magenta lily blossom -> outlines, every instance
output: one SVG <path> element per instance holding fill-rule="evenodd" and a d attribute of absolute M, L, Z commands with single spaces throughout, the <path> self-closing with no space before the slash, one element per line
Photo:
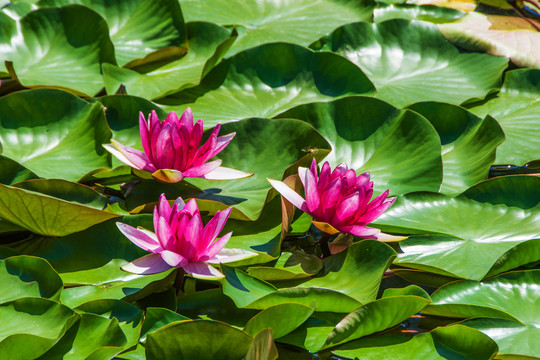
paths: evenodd
<path fill-rule="evenodd" d="M 121 267 L 126 271 L 139 274 L 152 274 L 162 272 L 172 268 L 183 268 L 185 272 L 197 278 L 210 279 L 216 279 L 224 277 L 222 273 L 209 264 L 225 263 L 240 260 L 258 255 L 256 253 L 240 249 L 224 249 L 225 245 L 231 237 L 231 231 L 220 238 L 216 238 L 223 228 L 230 214 L 232 208 L 217 212 L 213 218 L 204 227 L 196 201 L 192 199 L 186 205 L 180 196 L 171 207 L 162 193 L 158 205 L 154 209 L 153 221 L 155 233 L 143 228 L 136 228 L 123 223 L 117 223 L 119 230 L 134 244 L 151 253 Z"/>
<path fill-rule="evenodd" d="M 208 161 L 224 149 L 236 134 L 232 133 L 217 137 L 221 127 L 220 123 L 214 128 L 208 140 L 201 146 L 201 142 L 203 134 L 203 123 L 201 119 L 194 124 L 192 110 L 188 107 L 179 119 L 175 112 L 170 112 L 164 121 L 160 122 L 156 112 L 152 111 L 147 122 L 143 114 L 139 113 L 139 122 L 141 141 L 144 152 L 124 145 L 115 140 L 111 140 L 111 144 L 105 144 L 104 147 L 122 162 L 138 170 L 150 172 L 154 178 L 164 182 L 173 183 L 179 182 L 185 177 L 197 177 L 212 180 L 222 180 L 244 178 L 253 174 L 229 168 L 221 167 L 222 160 Z"/>
<path fill-rule="evenodd" d="M 373 183 L 368 172 L 358 175 L 344 163 L 340 164 L 332 171 L 327 161 L 323 165 L 319 176 L 317 172 L 317 164 L 314 158 L 310 169 L 299 167 L 297 172 L 304 187 L 306 200 L 283 182 L 269 179 L 268 180 L 279 193 L 296 207 L 305 212 L 314 218 L 314 224 L 320 229 L 331 233 L 342 232 L 365 238 L 377 239 L 380 229 L 364 226 L 373 221 L 386 211 L 394 203 L 395 198 L 387 199 L 388 190 L 371 200 L 373 192 Z"/>

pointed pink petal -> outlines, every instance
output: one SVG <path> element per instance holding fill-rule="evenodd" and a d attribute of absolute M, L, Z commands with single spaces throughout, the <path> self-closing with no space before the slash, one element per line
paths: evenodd
<path fill-rule="evenodd" d="M 313 158 L 312 161 L 310 168 L 311 173 L 316 177 L 318 178 L 317 166 L 317 162 L 315 158 Z"/>
<path fill-rule="evenodd" d="M 178 212 L 182 210 L 185 206 L 185 204 L 184 200 L 180 197 L 178 197 L 175 201 L 173 205 L 173 206 L 176 205 L 176 211 Z"/>
<path fill-rule="evenodd" d="M 370 179 L 370 174 L 369 172 L 365 172 L 357 176 L 356 181 L 356 187 L 363 187 L 367 185 Z"/>
<path fill-rule="evenodd" d="M 160 254 L 163 260 L 164 261 L 171 267 L 181 267 L 185 266 L 188 262 L 188 260 L 181 255 L 169 250 L 165 250 Z"/>
<path fill-rule="evenodd" d="M 321 207 L 318 215 L 322 215 L 321 220 L 325 219 L 330 220 L 331 218 L 337 203 L 341 200 L 339 196 L 341 192 L 341 178 L 337 177 L 328 184 L 326 188 L 323 189 L 321 196 Z"/>
<path fill-rule="evenodd" d="M 304 212 L 308 212 L 306 201 L 297 193 L 289 187 L 284 183 L 280 181 L 270 179 L 266 178 L 270 183 L 282 196 L 296 207 Z"/>
<path fill-rule="evenodd" d="M 209 160 L 212 156 L 212 152 L 215 148 L 217 144 L 217 133 L 219 132 L 220 124 L 218 124 L 214 129 L 207 140 L 196 152 L 191 160 L 190 166 L 199 165 Z"/>
<path fill-rule="evenodd" d="M 374 208 L 370 208 L 365 214 L 358 219 L 358 223 L 359 222 L 367 224 L 372 222 L 380 216 L 386 211 L 387 211 L 390 206 L 392 206 L 396 198 L 393 198 L 388 201 Z"/>
<path fill-rule="evenodd" d="M 167 249 L 171 248 L 172 244 L 174 241 L 174 235 L 172 232 L 168 223 L 168 220 L 161 216 L 159 216 L 158 225 L 157 229 L 155 229 L 157 237 L 163 249 Z"/>
<path fill-rule="evenodd" d="M 117 158 L 124 163 L 136 169 L 146 171 L 155 171 L 155 167 L 150 163 L 148 159 L 144 153 L 140 151 L 126 146 L 112 139 L 111 140 L 112 146 L 109 144 L 103 144 L 103 147 L 113 154 Z"/>
<path fill-rule="evenodd" d="M 197 255 L 201 255 L 208 247 L 212 241 L 214 241 L 222 230 L 232 210 L 231 207 L 222 211 L 218 211 L 210 221 L 206 225 L 203 230 L 202 238 Z"/>
<path fill-rule="evenodd" d="M 153 158 L 149 155 L 153 152 L 151 152 L 150 143 L 150 131 L 149 124 L 146 120 L 142 112 L 139 112 L 139 124 L 141 141 L 144 151 L 150 161 L 151 158 Z"/>
<path fill-rule="evenodd" d="M 174 147 L 172 141 L 172 124 L 165 124 L 159 134 L 156 141 L 156 150 L 153 155 L 156 162 L 156 166 L 161 169 L 173 169 L 174 165 L 174 161 L 175 155 Z"/>
<path fill-rule="evenodd" d="M 359 237 L 370 236 L 378 234 L 380 231 L 379 229 L 358 225 L 348 225 L 346 226 L 339 226 L 339 230 L 343 232 L 351 234 Z"/>
<path fill-rule="evenodd" d="M 144 250 L 155 253 L 161 251 L 162 247 L 156 238 L 150 236 L 146 233 L 129 225 L 122 223 L 118 222 L 116 224 L 119 230 L 133 243 Z"/>
<path fill-rule="evenodd" d="M 191 262 L 183 267 L 186 272 L 196 278 L 212 280 L 216 280 L 224 278 L 223 274 L 212 266 L 203 262 Z"/>
<path fill-rule="evenodd" d="M 223 248 L 217 255 L 212 258 L 205 261 L 212 264 L 223 263 L 227 263 L 242 260 L 249 258 L 254 257 L 258 255 L 257 253 L 241 249 L 231 249 Z"/>
<path fill-rule="evenodd" d="M 148 254 L 129 263 L 121 267 L 123 270 L 131 273 L 147 275 L 151 274 L 160 273 L 165 271 L 171 268 L 162 258 L 159 254 Z"/>
<path fill-rule="evenodd" d="M 178 124 L 179 122 L 179 120 L 177 114 L 174 112 L 169 112 L 169 113 L 166 118 L 164 122 L 168 124 Z"/>
<path fill-rule="evenodd" d="M 239 170 L 229 168 L 220 166 L 214 170 L 202 176 L 202 178 L 209 180 L 229 180 L 245 178 L 249 177 L 253 175 L 253 173 L 244 172 Z"/>
<path fill-rule="evenodd" d="M 320 205 L 320 198 L 317 185 L 318 179 L 313 173 L 312 171 L 306 171 L 305 175 L 305 179 L 304 190 L 306 199 L 307 206 L 311 213 L 315 213 Z M 299 169 L 299 175 L 300 173 L 300 167 Z"/>
<path fill-rule="evenodd" d="M 389 193 L 389 190 L 386 190 L 386 191 L 382 193 L 374 199 L 369 203 L 369 207 L 372 208 L 376 207 L 383 203 L 386 199 Z"/>
<path fill-rule="evenodd" d="M 325 162 L 321 168 L 321 172 L 319 177 L 318 188 L 320 191 L 324 189 L 330 180 L 331 170 L 330 166 L 328 162 Z"/>
<path fill-rule="evenodd" d="M 195 199 L 191 199 L 186 205 L 185 204 L 184 211 L 192 216 L 193 216 L 196 214 L 200 214 L 199 211 L 198 206 Z"/>
<path fill-rule="evenodd" d="M 191 132 L 189 141 L 189 145 L 190 151 L 192 151 L 198 148 L 202 139 L 203 131 L 203 124 L 202 120 L 198 120 L 193 127 L 193 129 Z"/>
<path fill-rule="evenodd" d="M 187 107 L 186 109 L 181 116 L 179 121 L 181 122 L 179 123 L 185 125 L 189 132 L 191 133 L 193 128 L 193 116 L 192 111 L 190 107 Z"/>
<path fill-rule="evenodd" d="M 344 222 L 348 219 L 352 218 L 356 213 L 359 205 L 359 194 L 356 192 L 346 198 L 338 204 L 336 208 L 335 217 L 338 223 Z"/>
<path fill-rule="evenodd" d="M 151 176 L 158 180 L 165 183 L 176 183 L 182 181 L 184 177 L 183 173 L 181 171 L 170 169 L 160 169 L 156 171 L 154 171 Z"/>
<path fill-rule="evenodd" d="M 201 255 L 198 260 L 201 261 L 206 261 L 215 257 L 223 248 L 232 236 L 232 232 L 229 232 L 208 246 Z"/>
<path fill-rule="evenodd" d="M 166 198 L 164 193 L 163 192 L 160 196 L 158 203 L 158 210 L 159 216 L 163 217 L 168 220 L 170 217 L 171 212 L 171 208 L 167 199 Z"/>
<path fill-rule="evenodd" d="M 217 141 L 216 145 L 211 154 L 211 158 L 215 156 L 223 150 L 232 140 L 236 134 L 236 132 L 234 132 L 223 136 L 217 137 Z"/>
<path fill-rule="evenodd" d="M 195 213 L 194 215 L 187 224 L 183 232 L 184 238 L 186 242 L 182 251 L 185 257 L 189 259 L 193 259 L 198 252 L 202 250 L 200 247 L 200 242 L 202 239 L 203 224 L 199 213 Z"/>
<path fill-rule="evenodd" d="M 184 177 L 202 177 L 207 174 L 216 169 L 221 165 L 222 161 L 223 160 L 216 160 L 211 162 L 205 163 L 201 165 L 193 167 L 184 171 Z"/>

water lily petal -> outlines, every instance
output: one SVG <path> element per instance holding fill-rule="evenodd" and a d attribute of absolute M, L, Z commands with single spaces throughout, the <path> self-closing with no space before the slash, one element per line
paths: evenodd
<path fill-rule="evenodd" d="M 380 233 L 379 229 L 369 227 L 360 225 L 346 225 L 344 226 L 340 226 L 339 229 L 342 232 L 348 233 L 359 237 L 368 237 Z"/>
<path fill-rule="evenodd" d="M 151 274 L 160 273 L 170 269 L 171 268 L 162 258 L 159 254 L 153 254 L 153 253 L 144 256 L 133 261 L 121 267 L 123 270 L 131 273 L 147 275 Z"/>
<path fill-rule="evenodd" d="M 202 251 L 206 251 L 206 250 L 213 240 L 214 241 L 222 230 L 232 210 L 232 206 L 222 211 L 218 211 L 210 221 L 206 225 L 203 230 L 203 233 L 199 248 L 201 248 L 197 255 L 198 256 L 202 255 Z"/>
<path fill-rule="evenodd" d="M 227 263 L 242 260 L 249 258 L 254 257 L 258 255 L 258 253 L 246 250 L 240 249 L 232 249 L 224 248 L 212 258 L 205 261 L 212 264 L 223 263 Z"/>
<path fill-rule="evenodd" d="M 354 216 L 357 212 L 359 205 L 359 195 L 357 191 L 344 199 L 338 204 L 337 204 L 335 212 L 335 217 L 338 223 L 346 221 Z"/>
<path fill-rule="evenodd" d="M 119 230 L 132 242 L 139 247 L 146 251 L 153 252 L 153 253 L 160 252 L 162 249 L 161 244 L 157 240 L 157 238 L 149 236 L 146 232 L 123 223 L 118 222 L 116 224 Z"/>
<path fill-rule="evenodd" d="M 160 169 L 152 173 L 152 177 L 153 177 L 158 180 L 165 183 L 176 183 L 181 181 L 184 177 L 183 173 L 181 171 L 170 169 Z"/>
<path fill-rule="evenodd" d="M 215 148 L 213 149 L 211 157 L 215 156 L 225 148 L 232 140 L 236 134 L 236 132 L 234 132 L 229 134 L 218 137 L 217 138 L 217 142 Z"/>
<path fill-rule="evenodd" d="M 228 180 L 245 178 L 249 177 L 253 175 L 253 173 L 246 172 L 221 166 L 202 176 L 201 177 L 208 180 Z"/>
<path fill-rule="evenodd" d="M 374 208 L 370 208 L 365 214 L 358 219 L 358 221 L 367 224 L 373 221 L 383 214 L 386 210 L 392 206 L 395 201 L 396 198 L 392 198 L 390 199 L 384 203 Z"/>
<path fill-rule="evenodd" d="M 192 111 L 190 107 L 187 107 L 186 109 L 181 116 L 179 120 L 179 124 L 186 126 L 187 130 L 191 133 L 193 128 L 193 115 Z"/>
<path fill-rule="evenodd" d="M 312 171 L 306 169 L 305 174 L 305 182 L 304 187 L 307 206 L 311 213 L 315 213 L 319 207 L 321 202 L 318 189 L 318 180 L 316 176 Z M 300 175 L 300 167 L 299 170 L 299 175 L 301 179 L 303 175 Z"/>
<path fill-rule="evenodd" d="M 174 242 L 175 237 L 171 230 L 167 219 L 159 215 L 158 221 L 158 225 L 156 229 L 156 234 L 159 241 L 163 249 L 168 249 Z"/>
<path fill-rule="evenodd" d="M 148 160 L 145 154 L 139 150 L 128 147 L 118 142 L 111 138 L 111 144 L 103 144 L 103 147 L 107 150 L 122 162 L 136 169 L 146 171 L 155 171 L 155 167 Z"/>
<path fill-rule="evenodd" d="M 305 212 L 309 213 L 306 202 L 300 195 L 285 184 L 281 181 L 274 180 L 267 178 L 270 183 L 282 196 L 296 207 Z"/>
<path fill-rule="evenodd" d="M 208 246 L 208 247 L 201 255 L 198 260 L 201 261 L 206 261 L 215 257 L 224 247 L 231 237 L 233 232 L 229 232 Z"/>
<path fill-rule="evenodd" d="M 224 278 L 224 275 L 218 270 L 213 267 L 213 266 L 203 262 L 192 262 L 187 264 L 187 265 L 183 267 L 186 272 L 196 278 L 203 279 L 214 280 L 218 280 Z"/>
<path fill-rule="evenodd" d="M 202 177 L 207 174 L 218 168 L 221 164 L 223 160 L 215 160 L 215 161 L 204 163 L 204 164 L 189 168 L 189 169 L 184 172 L 184 177 Z"/>
<path fill-rule="evenodd" d="M 164 261 L 171 267 L 183 267 L 189 262 L 186 258 L 181 255 L 169 250 L 165 250 L 160 254 L 163 261 Z"/>
<path fill-rule="evenodd" d="M 149 160 L 153 160 L 147 155 L 151 154 L 150 139 L 150 126 L 149 122 L 147 122 L 142 112 L 139 112 L 139 126 L 141 141 L 143 148 L 143 149 Z"/>

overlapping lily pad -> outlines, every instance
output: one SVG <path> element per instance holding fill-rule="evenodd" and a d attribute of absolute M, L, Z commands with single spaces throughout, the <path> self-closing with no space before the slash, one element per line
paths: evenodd
<path fill-rule="evenodd" d="M 389 188 L 392 195 L 421 190 L 438 191 L 441 185 L 442 171 L 440 151 L 441 145 L 437 134 L 425 118 L 409 111 L 399 110 L 378 99 L 356 96 L 352 96 L 337 100 L 301 105 L 278 115 L 277 118 L 296 118 L 310 123 L 331 143 L 332 151 L 326 159 L 333 167 L 342 162 L 359 172 L 369 171 L 374 182 L 375 191 L 382 192 Z"/>
<path fill-rule="evenodd" d="M 45 8 L 30 12 L 17 22 L 2 13 L 0 17 L 0 31 L 7 35 L 1 39 L 3 59 L 11 63 L 0 64 L 0 71 L 8 71 L 11 77 L 27 87 L 49 87 L 66 89 L 80 95 L 92 96 L 99 92 L 104 85 L 100 72 L 100 64 L 105 63 L 115 64 L 114 49 L 110 39 L 107 24 L 100 15 L 86 7 L 78 5 L 73 5 L 60 8 Z"/>
<path fill-rule="evenodd" d="M 487 179 L 489 168 L 493 164 L 497 147 L 505 140 L 505 136 L 499 124 L 492 118 L 488 116 L 483 120 L 462 108 L 448 104 L 433 102 L 424 102 L 411 105 L 408 108 L 424 116 L 435 128 L 441 139 L 443 167 L 443 180 L 440 192 L 451 194 L 457 194 L 480 181 Z"/>
<path fill-rule="evenodd" d="M 175 93 L 155 101 L 167 105 L 167 110 L 182 111 L 190 105 L 194 113 L 205 120 L 205 127 L 212 126 L 219 122 L 229 122 L 251 117 L 271 117 L 294 106 L 315 101 L 328 101 L 333 98 L 354 94 L 367 95 L 374 91 L 373 86 L 360 69 L 339 55 L 326 52 L 314 52 L 297 45 L 281 43 L 263 45 L 244 51 L 226 60 L 214 68 L 203 80 L 199 86 Z"/>
<path fill-rule="evenodd" d="M 134 70 L 120 68 L 111 64 L 103 64 L 103 73 L 105 85 L 108 94 L 114 94 L 122 84 L 128 94 L 151 99 L 162 97 L 173 91 L 198 85 L 201 79 L 220 61 L 236 38 L 236 33 L 214 24 L 202 22 L 187 23 L 187 30 L 189 38 L 189 48 L 186 55 L 179 59 L 145 73 L 140 73 Z"/>
<path fill-rule="evenodd" d="M 173 0 L 159 0 L 150 2 L 142 0 L 114 1 L 75 0 L 40 0 L 35 4 L 39 7 L 58 7 L 73 4 L 80 4 L 93 10 L 102 16 L 108 25 L 109 35 L 114 47 L 114 54 L 119 65 L 136 66 L 182 56 L 185 52 L 186 32 L 181 10 L 178 2 Z"/>
<path fill-rule="evenodd" d="M 235 0 L 224 2 L 190 0 L 182 2 L 182 8 L 187 21 L 207 21 L 217 23 L 221 25 L 237 25 L 240 35 L 230 52 L 232 54 L 266 43 L 282 41 L 307 46 L 321 36 L 346 23 L 367 20 L 371 19 L 375 3 L 369 0 L 357 1 L 344 1 L 326 0 L 314 2 L 309 0 L 300 0 L 292 1 L 282 0 L 274 1 L 266 0 L 255 2 L 247 2 L 240 0 Z"/>
<path fill-rule="evenodd" d="M 76 181 L 89 172 L 97 168 L 109 166 L 110 156 L 100 144 L 109 142 L 111 134 L 104 117 L 101 105 L 97 104 L 92 105 L 66 92 L 48 89 L 41 89 L 19 92 L 0 98 L 0 141 L 4 148 L 2 156 L 15 161 L 40 177 L 49 178 L 62 178 L 67 180 Z"/>
<path fill-rule="evenodd" d="M 406 266 L 431 271 L 443 275 L 478 280 L 482 279 L 499 260 L 511 261 L 501 257 L 513 248 L 528 241 L 540 238 L 540 213 L 537 208 L 520 208 L 516 202 L 510 205 L 481 202 L 462 196 L 456 198 L 434 193 L 412 193 L 399 198 L 390 210 L 375 222 L 387 229 L 408 233 L 431 233 L 435 235 L 411 237 L 399 244 L 403 253 L 398 255 L 397 263 Z M 483 193 L 488 193 L 490 180 L 478 185 L 480 187 L 488 187 Z M 520 188 L 523 197 L 530 196 L 526 187 Z M 526 256 L 523 260 L 527 263 L 533 260 Z M 510 194 L 518 190 L 509 188 Z M 429 222 L 422 221 L 429 217 Z"/>
<path fill-rule="evenodd" d="M 505 133 L 506 141 L 498 148 L 496 162 L 500 164 L 509 164 L 522 165 L 526 162 L 540 158 L 540 127 L 538 127 L 538 112 L 540 108 L 540 70 L 526 69 L 517 69 L 506 73 L 503 87 L 496 97 L 480 104 L 474 105 L 469 110 L 481 117 L 489 114 L 498 121 Z"/>
<path fill-rule="evenodd" d="M 452 104 L 460 104 L 472 98 L 484 98 L 492 89 L 500 85 L 502 71 L 507 67 L 507 59 L 475 53 L 461 53 L 442 37 L 435 25 L 430 23 L 395 19 L 376 24 L 362 23 L 349 24 L 337 29 L 330 35 L 322 39 L 316 47 L 322 46 L 321 50 L 334 51 L 344 56 L 359 66 L 373 83 L 377 89 L 377 97 L 399 107 L 422 101 L 440 101 Z"/>

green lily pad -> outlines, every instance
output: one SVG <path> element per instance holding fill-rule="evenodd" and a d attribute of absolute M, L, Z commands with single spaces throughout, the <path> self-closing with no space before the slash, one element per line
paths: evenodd
<path fill-rule="evenodd" d="M 482 281 L 465 280 L 451 283 L 442 287 L 432 294 L 432 304 L 424 309 L 424 313 L 442 316 L 457 317 L 484 317 L 503 318 L 538 327 L 540 323 L 540 316 L 537 310 L 536 301 L 538 297 L 538 285 L 540 281 L 540 270 L 531 270 L 527 271 L 516 271 L 507 273 Z"/>
<path fill-rule="evenodd" d="M 103 64 L 103 75 L 107 93 L 114 94 L 119 88 L 123 84 L 126 92 L 131 95 L 143 97 L 147 99 L 153 99 L 165 96 L 171 92 L 198 85 L 203 77 L 221 60 L 236 38 L 237 34 L 215 24 L 202 22 L 187 23 L 187 29 L 189 40 L 189 49 L 186 55 L 179 59 L 145 73 L 123 68 L 110 64 Z"/>
<path fill-rule="evenodd" d="M 327 101 L 333 98 L 356 94 L 361 95 L 368 95 L 374 92 L 373 85 L 358 67 L 338 55 L 327 52 L 315 52 L 297 45 L 282 43 L 264 45 L 244 51 L 224 61 L 209 72 L 198 86 L 175 93 L 156 101 L 167 106 L 167 110 L 183 111 L 187 106 L 191 107 L 195 116 L 204 119 L 206 128 L 213 126 L 218 122 L 224 123 L 251 117 L 272 117 L 294 106 L 315 101 Z"/>
<path fill-rule="evenodd" d="M 88 302 L 78 306 L 75 310 L 98 315 L 108 319 L 116 319 L 127 340 L 126 347 L 129 347 L 137 344 L 141 331 L 144 316 L 144 312 L 135 306 L 127 302 L 114 299 L 102 299 Z"/>
<path fill-rule="evenodd" d="M 40 235 L 51 236 L 63 236 L 89 228 L 91 226 L 118 216 L 94 208 L 31 191 L 8 186 L 0 184 L 0 216 L 4 219 L 16 225 Z"/>
<path fill-rule="evenodd" d="M 506 141 L 498 148 L 496 162 L 500 164 L 511 164 L 522 165 L 528 161 L 540 158 L 540 129 L 537 125 L 537 115 L 540 108 L 540 70 L 524 69 L 519 69 L 506 72 L 503 86 L 497 96 L 481 104 L 471 105 L 470 111 L 481 117 L 491 115 L 499 122 L 506 136 Z"/>
<path fill-rule="evenodd" d="M 0 304 L 24 297 L 39 297 L 48 298 L 54 300 L 59 300 L 63 285 L 62 280 L 46 260 L 37 257 L 27 256 L 14 256 L 0 261 L 0 282 L 3 290 L 0 293 Z"/>
<path fill-rule="evenodd" d="M 534 44 L 540 41 L 540 35 L 537 29 L 524 19 L 516 16 L 487 15 L 476 12 L 471 12 L 458 21 L 453 23 L 439 25 L 440 32 L 450 41 L 463 48 L 468 50 L 485 52 L 489 54 L 508 58 L 519 67 L 524 67 L 540 69 L 540 54 L 534 50 Z"/>
<path fill-rule="evenodd" d="M 225 2 L 189 0 L 182 2 L 182 9 L 187 21 L 206 21 L 224 25 L 236 25 L 241 35 L 230 51 L 231 55 L 246 49 L 266 43 L 277 42 L 286 42 L 306 46 L 341 25 L 352 22 L 371 19 L 374 2 L 369 0 L 357 1 L 344 1 L 326 0 L 314 2 L 309 0 L 299 0 L 292 2 L 284 0 L 273 1 L 267 0 L 256 2 L 247 2 L 240 0 L 233 0 Z"/>
<path fill-rule="evenodd" d="M 418 20 L 430 22 L 438 24 L 441 23 L 445 23 L 454 21 L 464 16 L 465 12 L 460 10 L 431 5 L 417 5 L 406 3 L 387 4 L 379 1 L 376 8 L 374 11 L 374 23 L 380 23 L 387 20 L 399 18 L 399 19 Z"/>
<path fill-rule="evenodd" d="M 295 329 L 305 321 L 313 314 L 314 310 L 313 308 L 300 304 L 294 303 L 284 303 L 267 308 L 248 321 L 244 328 L 244 331 L 252 336 L 254 336 L 262 330 L 269 327 L 272 331 L 275 338 L 282 337 Z"/>
<path fill-rule="evenodd" d="M 482 120 L 461 107 L 449 104 L 433 102 L 424 102 L 411 105 L 408 108 L 424 116 L 435 128 L 441 138 L 443 167 L 443 180 L 440 192 L 448 194 L 457 194 L 480 181 L 487 179 L 489 169 L 495 159 L 496 148 L 505 140 L 505 136 L 499 124 L 489 116 Z"/>
<path fill-rule="evenodd" d="M 417 335 L 410 339 L 404 336 L 368 337 L 348 343 L 331 352 L 335 355 L 346 358 L 359 358 L 367 360 L 377 360 L 383 358 L 401 360 L 415 359 L 420 360 L 446 360 L 450 359 L 471 360 L 488 360 L 493 358 L 497 352 L 497 345 L 490 338 L 479 331 L 462 325 L 453 325 L 445 327 L 440 327 L 430 332 Z"/>
<path fill-rule="evenodd" d="M 79 321 L 69 329 L 63 337 L 55 345 L 39 358 L 40 360 L 59 358 L 70 360 L 81 359 L 98 359 L 100 360 L 111 359 L 125 347 L 127 343 L 127 339 L 120 327 L 119 323 L 116 318 L 110 319 L 91 313 L 83 313 Z"/>
<path fill-rule="evenodd" d="M 73 4 L 83 5 L 93 10 L 102 16 L 108 25 L 110 39 L 114 45 L 114 54 L 120 66 L 129 66 L 145 64 L 149 62 L 157 62 L 172 56 L 180 57 L 185 53 L 186 39 L 186 32 L 181 10 L 178 2 L 173 0 L 158 0 L 149 2 L 142 0 L 132 0 L 119 2 L 87 0 L 40 0 L 36 5 L 41 8 L 48 7 L 58 7 Z"/>
<path fill-rule="evenodd" d="M 0 330 L 0 353 L 3 357 L 19 360 L 35 358 L 43 354 L 54 345 L 79 318 L 78 315 L 66 306 L 54 301 L 42 298 L 34 298 L 29 297 L 18 299 L 12 302 L 0 305 L 0 315 L 4 324 Z"/>
<path fill-rule="evenodd" d="M 524 325 L 511 320 L 490 318 L 483 318 L 481 319 L 475 319 L 467 320 L 461 323 L 462 324 L 480 331 L 495 341 L 499 347 L 498 358 L 505 359 L 536 359 L 540 351 L 540 347 L 536 339 L 540 338 L 540 328 L 530 325 Z"/>
<path fill-rule="evenodd" d="M 318 273 L 323 268 L 323 263 L 321 259 L 313 255 L 307 254 L 301 251 L 296 251 L 293 253 L 284 251 L 272 266 L 252 266 L 247 269 L 247 273 L 252 276 L 267 281 L 273 281 L 299 279 L 310 277 Z"/>
<path fill-rule="evenodd" d="M 507 65 L 507 59 L 476 53 L 461 53 L 444 39 L 435 25 L 430 23 L 395 19 L 376 24 L 360 23 L 345 25 L 320 41 L 321 50 L 333 51 L 349 59 L 360 67 L 377 88 L 377 97 L 399 107 L 422 101 L 439 101 L 458 105 L 470 99 L 483 98 L 494 88 L 500 86 L 501 76 Z"/>
<path fill-rule="evenodd" d="M 77 5 L 73 5 L 60 8 L 43 8 L 30 12 L 18 22 L 8 17 L 0 17 L 0 31 L 8 35 L 0 40 L 3 47 L 3 59 L 7 60 L 6 67 L 11 77 L 27 87 L 51 87 L 65 89 L 78 95 L 92 96 L 99 92 L 104 85 L 100 72 L 100 64 L 105 63 L 116 63 L 114 56 L 114 48 L 109 37 L 107 24 L 103 18 L 95 12 L 86 7 Z M 4 64 L 0 64 L 0 71 L 4 70 Z M 22 40 L 13 41 L 18 38 Z"/>
<path fill-rule="evenodd" d="M 162 308 L 153 307 L 146 309 L 144 322 L 141 330 L 140 339 L 141 341 L 145 341 L 146 337 L 149 332 L 153 332 L 173 322 L 184 320 L 189 320 L 189 318 L 168 309 Z"/>
<path fill-rule="evenodd" d="M 248 352 L 252 339 L 248 334 L 222 322 L 203 320 L 194 320 L 188 321 L 175 322 L 156 331 L 148 334 L 146 345 L 146 356 L 148 360 L 159 359 L 167 360 L 168 359 L 191 359 L 210 360 L 219 358 L 225 360 L 236 360 L 244 357 Z"/>
<path fill-rule="evenodd" d="M 25 180 L 39 178 L 38 176 L 17 162 L 9 158 L 0 155 L 0 183 L 4 184 L 9 185 Z"/>
<path fill-rule="evenodd" d="M 142 298 L 155 292 L 162 292 L 168 289 L 172 284 L 176 275 L 176 271 L 170 270 L 165 272 L 151 275 L 138 275 L 133 274 L 132 278 L 124 281 L 118 281 L 96 285 L 88 285 L 73 287 L 64 290 L 61 297 L 62 303 L 74 307 L 90 301 L 102 299 L 114 299 L 132 301 Z"/>
<path fill-rule="evenodd" d="M 391 294 L 362 306 L 349 314 L 338 323 L 327 339 L 327 344 L 332 346 L 349 341 L 387 329 L 400 323 L 424 308 L 430 301 L 430 297 L 420 288 L 414 287 L 419 290 L 418 294 Z"/>
<path fill-rule="evenodd" d="M 406 110 L 399 110 L 378 99 L 357 96 L 353 96 L 328 102 L 313 103 L 299 106 L 276 116 L 280 118 L 295 118 L 310 122 L 330 143 L 333 150 L 326 159 L 334 166 L 342 162 L 358 172 L 370 171 L 375 191 L 382 192 L 389 188 L 391 194 L 399 194 L 421 190 L 438 191 L 441 184 L 442 170 L 439 138 L 433 128 L 423 117 Z"/>
<path fill-rule="evenodd" d="M 540 237 L 540 212 L 538 208 L 524 209 L 502 204 L 496 205 L 480 202 L 460 196 L 456 198 L 434 193 L 412 193 L 399 198 L 393 206 L 375 222 L 384 229 L 407 233 L 440 233 L 436 235 L 412 237 L 400 243 L 402 253 L 398 254 L 397 264 L 418 269 L 434 272 L 438 274 L 476 280 L 483 279 L 498 260 L 507 252 L 518 245 Z M 429 222 L 424 221 L 429 218 Z"/>
<path fill-rule="evenodd" d="M 40 177 L 49 178 L 61 178 L 72 181 L 76 181 L 91 170 L 102 167 L 109 167 L 110 155 L 100 144 L 110 142 L 111 134 L 104 117 L 101 105 L 97 104 L 91 105 L 73 95 L 62 91 L 50 89 L 33 90 L 17 92 L 0 98 L 0 141 L 4 147 L 2 155 L 15 161 Z"/>

